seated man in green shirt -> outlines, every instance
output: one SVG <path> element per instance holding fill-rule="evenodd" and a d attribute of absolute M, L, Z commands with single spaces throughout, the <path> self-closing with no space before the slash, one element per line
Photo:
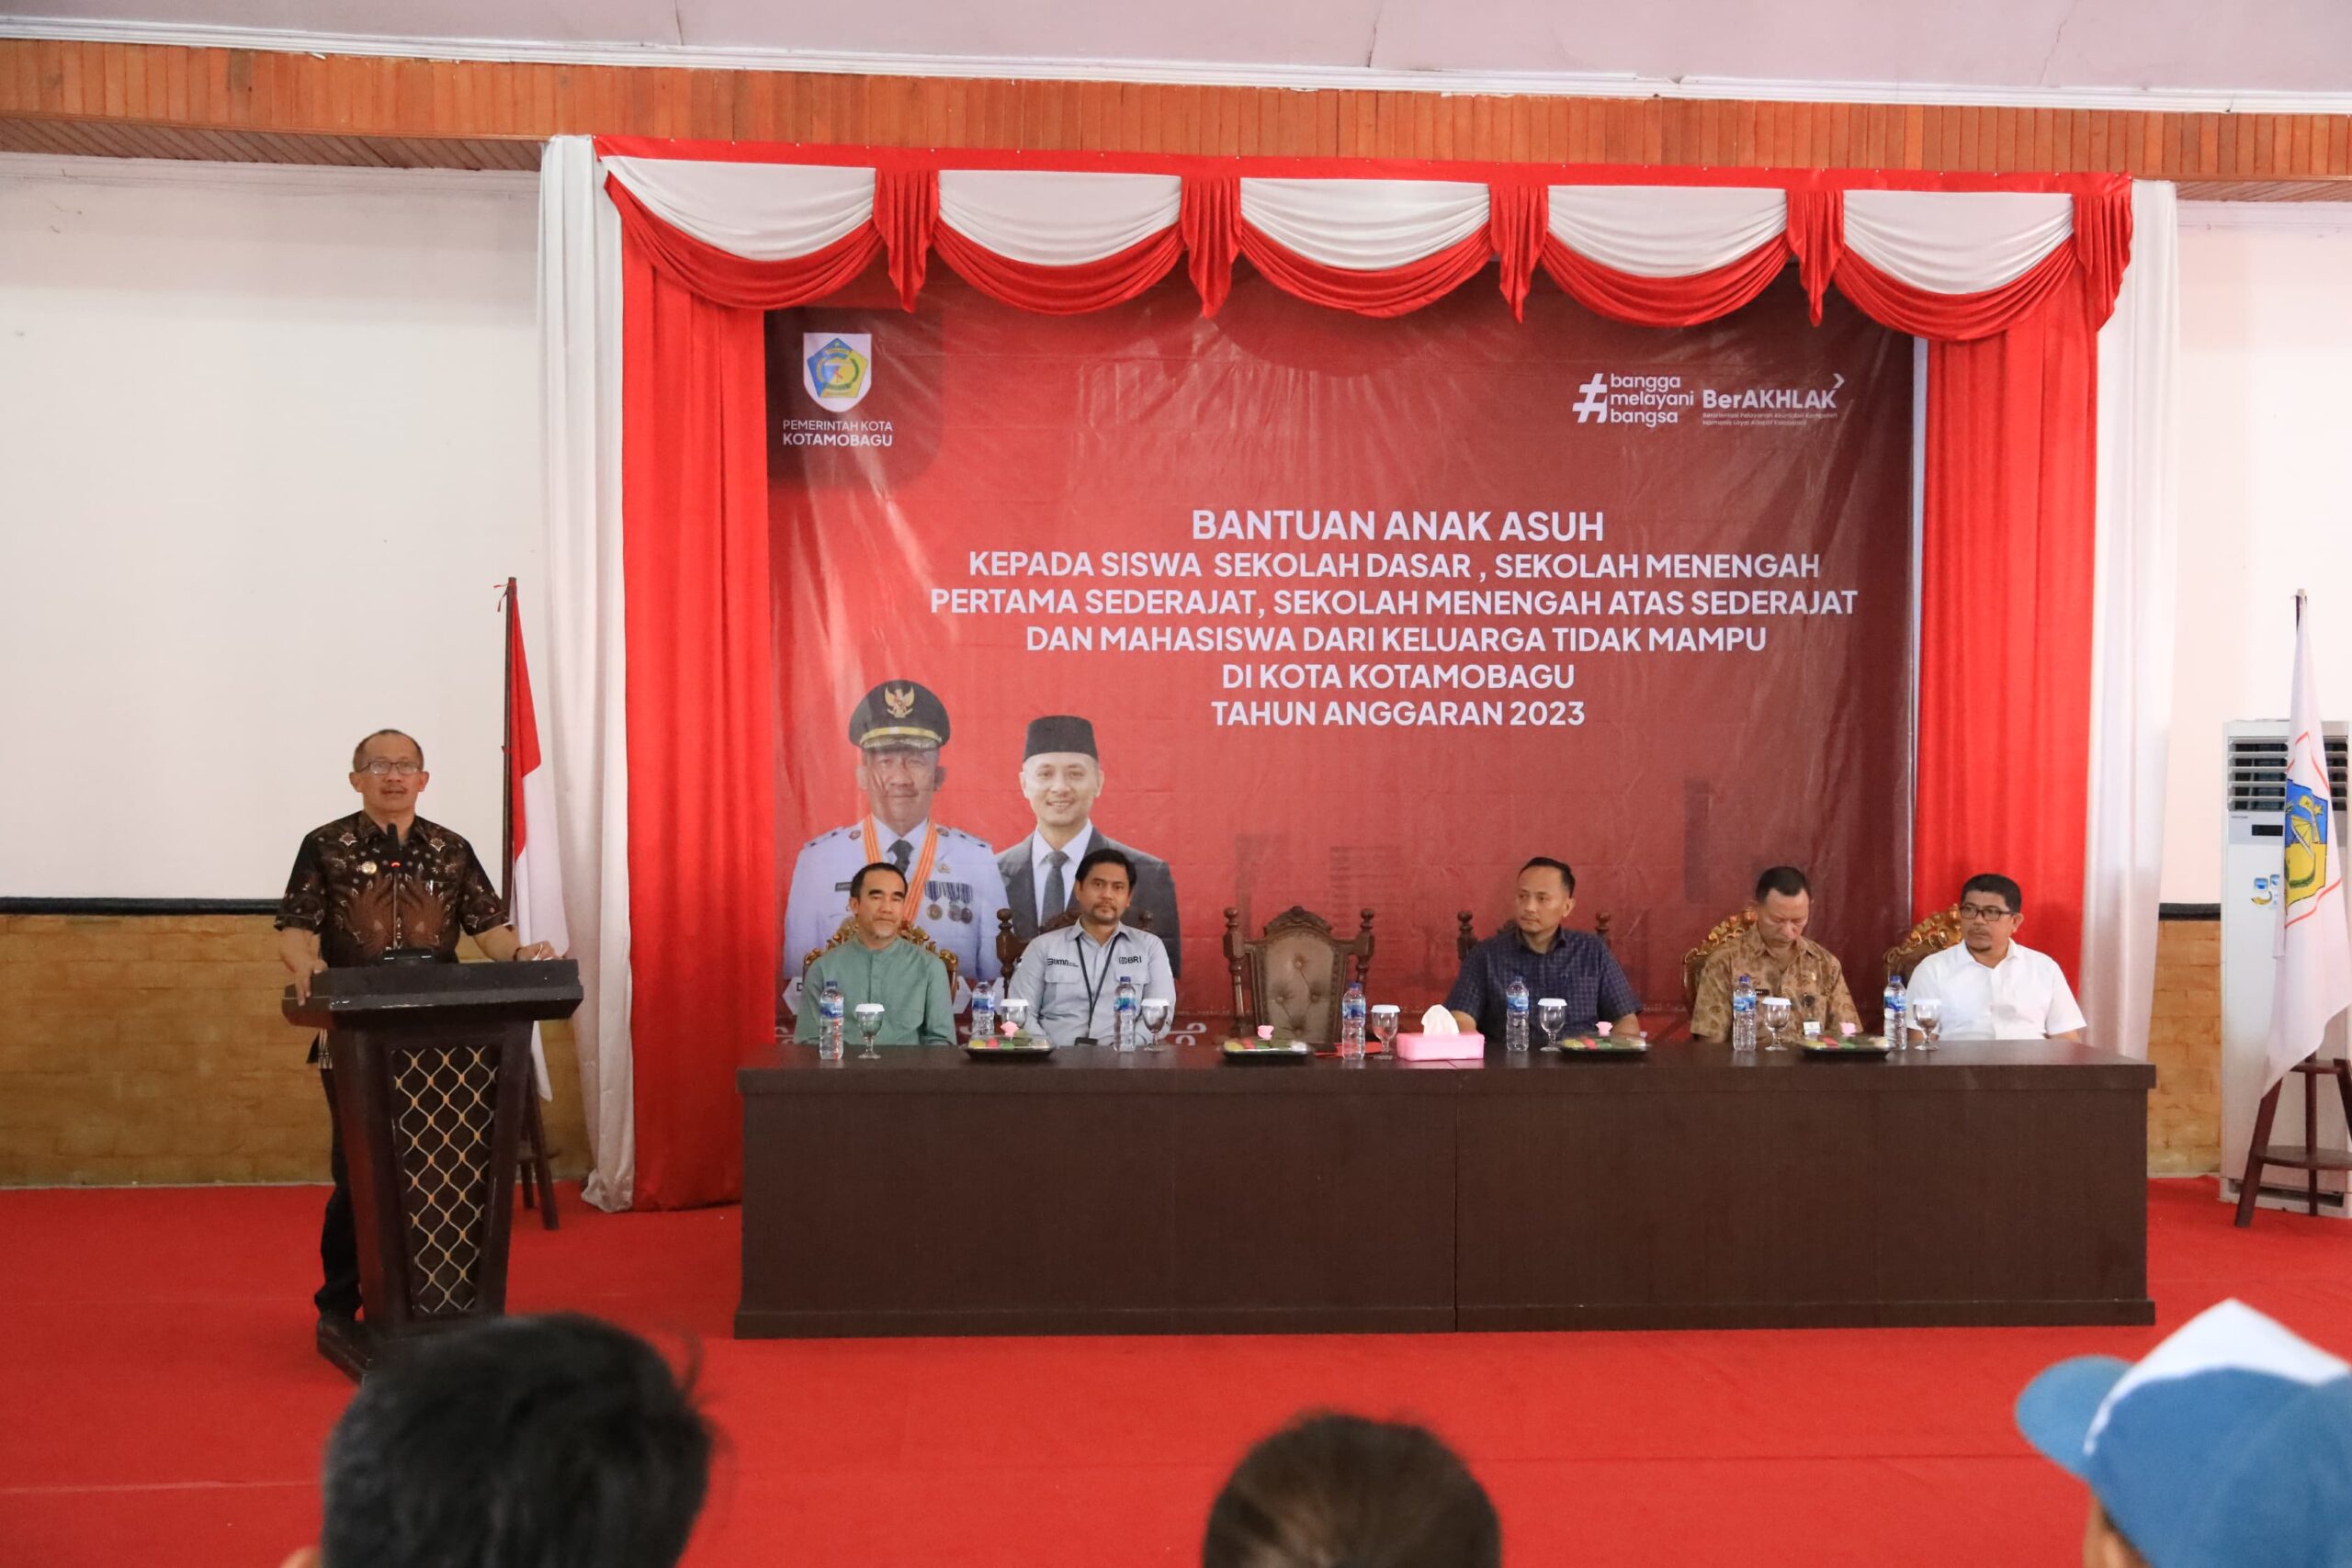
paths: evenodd
<path fill-rule="evenodd" d="M 821 1024 L 820 1000 L 828 979 L 838 984 L 842 997 L 845 1042 L 861 1043 L 855 1021 L 858 1004 L 876 1001 L 885 1008 L 876 1044 L 955 1044 L 956 1032 L 946 968 L 941 958 L 900 938 L 909 888 L 905 875 L 888 861 L 861 868 L 851 883 L 849 911 L 855 927 L 851 938 L 827 950 L 806 970 L 795 1038 L 802 1043 L 816 1043 Z"/>

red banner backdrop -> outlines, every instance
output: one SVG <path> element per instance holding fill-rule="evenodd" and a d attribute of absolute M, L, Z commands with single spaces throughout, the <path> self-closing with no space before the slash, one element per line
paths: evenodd
<path fill-rule="evenodd" d="M 1786 861 L 1815 874 L 1816 932 L 1862 977 L 1907 920 L 1911 345 L 1833 293 L 1817 329 L 1793 272 L 1736 315 L 1672 331 L 1622 324 L 1540 288 L 1517 324 L 1481 284 L 1390 321 L 1310 309 L 1245 272 L 1214 319 L 1182 277 L 1091 315 L 1018 312 L 934 270 L 911 316 L 880 283 L 768 318 L 771 514 L 779 715 L 776 841 L 786 977 L 843 911 L 823 835 L 868 816 L 847 730 L 851 709 L 876 684 L 914 682 L 938 697 L 953 725 L 929 821 L 1014 852 L 1039 824 L 1020 784 L 1026 726 L 1046 714 L 1089 718 L 1101 750 L 1095 831 L 1168 862 L 1182 914 L 1182 1009 L 1195 1019 L 1231 1006 L 1219 938 L 1228 905 L 1252 928 L 1296 903 L 1352 931 L 1361 908 L 1375 911 L 1374 996 L 1420 1011 L 1453 976 L 1457 909 L 1490 932 L 1505 916 L 1512 871 L 1533 853 L 1566 858 L 1578 872 L 1578 924 L 1607 913 L 1615 949 L 1654 1014 L 1679 1012 L 1679 954 L 1744 899 L 1758 868 Z M 926 894 L 923 924 L 990 975 L 997 868 L 970 854 Z M 819 354 L 859 359 L 820 403 Z"/>
<path fill-rule="evenodd" d="M 2120 176 L 1893 175 L 1871 171 L 1531 170 L 1522 166 L 1126 157 L 1107 164 L 1126 172 L 1154 170 L 1182 177 L 1182 276 L 1198 308 L 1215 314 L 1231 288 L 1265 285 L 1268 274 L 1235 265 L 1275 242 L 1238 209 L 1250 175 L 1475 181 L 1488 187 L 1487 243 L 1498 270 L 1479 276 L 1464 239 L 1357 268 L 1348 222 L 1312 222 L 1325 259 L 1266 252 L 1273 284 L 1306 299 L 1370 315 L 1423 310 L 1432 320 L 1465 321 L 1451 285 L 1498 286 L 1515 310 L 1539 268 L 1588 310 L 1647 327 L 1704 321 L 1746 305 L 1743 317 L 1774 306 L 1751 293 L 1785 265 L 1817 312 L 1835 299 L 1883 325 L 1931 338 L 1917 722 L 1920 769 L 1910 877 L 1919 908 L 1940 907 L 1962 875 L 1997 864 L 2026 884 L 2043 913 L 2041 942 L 2063 964 L 2075 960 L 2083 846 L 2070 830 L 2088 750 L 2095 334 L 2110 310 L 2130 248 L 2130 183 Z M 752 423 L 759 412 L 737 395 L 713 402 L 703 389 L 739 364 L 758 310 L 838 306 L 846 321 L 884 306 L 913 309 L 934 246 L 946 265 L 927 270 L 935 283 L 954 276 L 1004 304 L 1053 314 L 1117 306 L 1172 323 L 1173 310 L 1150 293 L 1159 267 L 1180 261 L 1163 244 L 1131 243 L 1125 252 L 1060 266 L 1017 259 L 1001 246 L 940 243 L 942 155 L 933 151 L 598 141 L 602 156 L 682 161 L 684 183 L 639 170 L 662 195 L 662 211 L 616 194 L 625 265 L 622 462 L 627 566 L 628 827 L 631 881 L 628 1027 L 617 1048 L 623 1074 L 634 1079 L 639 1204 L 667 1207 L 729 1197 L 737 1188 L 733 1068 L 766 1032 L 781 899 L 760 898 L 756 914 L 741 903 L 745 874 L 794 869 L 792 843 L 779 836 L 855 811 L 854 800 L 817 800 L 820 774 L 845 782 L 804 737 L 830 745 L 832 721 L 808 717 L 805 656 L 817 645 L 803 624 L 850 628 L 844 599 L 910 628 L 933 613 L 930 594 L 944 586 L 932 560 L 886 553 L 864 578 L 829 580 L 762 566 L 775 519 L 741 503 L 745 483 L 775 460 L 783 431 Z M 1554 832 L 1564 801 L 1578 843 L 1620 854 L 1626 823 L 1670 818 L 1674 800 L 1642 791 L 1663 776 L 1652 750 L 1677 756 L 1708 744 L 1703 719 L 1665 707 L 1671 695 L 1623 677 L 1615 683 L 1660 709 L 1642 734 L 1600 753 L 1571 744 L 1521 766 L 1522 773 L 1489 769 L 1408 847 L 1416 864 L 1498 823 Z M 1785 227 L 1758 250 L 1707 271 L 1605 265 L 1550 230 L 1543 181 L 1745 186 L 1761 183 L 1785 191 Z M 1424 803 L 1458 780 L 1481 751 L 1460 738 L 1422 726 L 1408 738 L 1402 765 L 1392 744 L 1343 743 L 1327 731 L 1281 776 L 1234 761 L 1223 728 L 1209 743 L 1154 737 L 1161 748 L 1212 745 L 1236 782 L 1260 778 L 1268 793 L 1239 796 L 1234 782 L 1208 773 L 1208 805 L 1256 819 L 1298 811 L 1298 798 L 1330 801 L 1306 819 L 1328 846 L 1372 779 Z M 1336 373 L 1329 362 L 1262 355 L 1268 366 L 1293 371 L 1252 389 L 1255 406 L 1198 399 L 1200 427 L 1160 432 L 1169 449 L 1201 453 L 1205 472 L 1225 473 L 1217 459 L 1288 427 L 1298 408 L 1337 412 L 1327 423 L 1300 426 L 1339 436 L 1362 409 L 1348 394 L 1393 356 L 1369 341 Z M 1873 261 L 1849 248 L 1851 197 L 1864 191 L 2059 191 L 2069 197 L 2072 227 L 2036 251 L 2041 218 L 1915 208 L 1872 213 Z M 839 230 L 840 189 L 796 187 L 799 195 L 712 187 L 695 161 L 869 168 L 876 171 L 864 222 Z M 1131 413 L 1181 378 L 1148 338 L 1127 340 L 1086 386 L 1087 406 Z M 1874 748 L 1878 736 L 1818 739 L 1797 726 L 1767 766 L 1786 799 L 1812 793 L 1841 747 Z M 1227 886 L 1243 890 L 1243 874 L 1349 896 L 1354 873 L 1334 860 L 1317 869 L 1282 863 L 1237 840 Z M 1454 423 L 1414 462 L 1413 481 L 1451 483 L 1478 460 L 1476 428 Z M 1015 352 L 969 395 L 992 408 L 1014 446 L 1023 376 L 1054 378 Z M 1757 663 L 1752 723 L 1767 725 L 1792 701 L 1803 713 L 1820 667 L 1802 671 L 1804 691 L 1769 660 Z M 1035 705 L 991 689 L 954 699 L 977 713 L 975 700 L 1001 704 L 981 717 L 999 765 L 1019 749 L 1004 728 Z M 1160 712 L 1153 687 L 1182 675 L 1181 655 L 1114 658 L 1145 684 L 1118 694 L 1143 705 L 1117 711 Z M 1901 793 L 1899 757 L 1858 795 L 1813 795 L 1815 816 L 1868 812 Z M 1861 920 L 1851 880 L 1825 901 L 1820 933 L 1852 955 Z M 1032 517 L 1080 526 L 1060 512 L 1062 469 L 1031 468 L 1012 477 L 1036 491 Z M 1881 714 L 1860 694 L 1886 670 L 1862 655 L 1849 669 L 1865 682 L 1834 706 L 1836 720 L 1875 727 Z M 1069 169 L 1064 155 L 958 152 L 958 169 Z M 1573 381 L 1577 402 L 1595 397 L 1613 424 L 1620 392 L 1638 422 L 1646 383 Z M 1672 943 L 1649 934 L 1629 953 L 1654 1002 L 1673 993 L 1651 970 Z M 1720 822 L 1719 772 L 1681 803 L 1687 823 Z M 975 831 L 1019 833 L 1019 813 L 974 799 Z M 1456 192 L 1433 203 L 1406 199 L 1424 227 L 1457 227 Z M 1740 856 L 1691 852 L 1686 832 L 1686 884 L 1701 885 Z M 946 518 L 893 515 L 902 543 L 936 541 Z M 707 320 L 669 309 L 660 291 L 673 287 L 718 312 Z M 1669 919 L 1668 908 L 1635 888 L 1609 906 Z M 954 682 L 984 638 L 941 645 Z M 1328 203 L 1330 191 L 1292 191 L 1284 222 Z M 1372 467 L 1346 477 L 1390 485 L 1397 456 L 1383 449 Z M 1583 500 L 1508 497 L 1524 511 L 1584 510 Z M 1300 498 L 1295 504 L 1377 510 L 1385 500 Z M 1325 473 L 1288 448 L 1274 478 Z M 1759 839 L 1752 792 L 1735 814 L 1738 832 Z M 780 224 L 780 232 L 826 238 L 742 248 Z M 1000 214 L 999 234 L 1022 250 L 1020 213 Z M 843 644 L 844 656 L 872 660 L 901 645 Z M 1685 890 L 1685 915 L 1715 907 L 1717 893 Z M 1855 588 L 1857 614 L 1883 615 L 1885 599 Z M 1611 814 L 1604 782 L 1612 776 L 1648 780 L 1627 784 Z M 1122 533 L 1130 514 L 1085 519 L 1084 527 Z M 1899 644 L 1872 630 L 1864 644 L 1879 660 Z M 1170 808 L 1190 811 L 1204 804 L 1170 787 Z M 1602 671 L 1588 660 L 1586 692 L 1603 690 Z M 1657 261 L 1648 239 L 1621 253 Z M 793 539 L 779 539 L 775 558 L 788 569 Z M 775 713 L 793 716 L 788 733 L 762 722 Z M 1585 913 L 1598 907 L 1590 855 Z M 1397 975 L 1393 935 L 1380 978 Z M 1662 513 L 1637 513 L 1636 525 L 1656 532 Z M 1112 744 L 1148 755 L 1132 733 Z M 1094 660 L 1039 648 L 1039 659 Z M 2029 760 L 1987 770 L 1973 760 Z M 886 359 L 871 385 L 892 385 Z M 1620 544 L 1628 502 L 1601 500 L 1619 508 Z M 1107 162 L 1095 154 L 1080 160 L 1091 170 Z"/>

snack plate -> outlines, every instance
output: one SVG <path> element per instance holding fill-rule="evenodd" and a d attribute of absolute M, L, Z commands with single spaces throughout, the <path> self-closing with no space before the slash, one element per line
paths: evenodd
<path fill-rule="evenodd" d="M 1314 1054 L 1312 1045 L 1303 1041 L 1267 1043 L 1229 1039 L 1221 1043 L 1220 1052 L 1225 1059 L 1231 1062 L 1254 1061 L 1310 1061 Z"/>
<path fill-rule="evenodd" d="M 964 1047 L 967 1055 L 975 1059 L 1033 1060 L 1049 1057 L 1056 1049 L 1052 1040 L 1033 1035 L 1012 1036 L 993 1036 L 984 1041 L 967 1041 Z"/>
<path fill-rule="evenodd" d="M 1879 1058 L 1890 1055 L 1891 1047 L 1883 1036 L 1857 1035 L 1849 1039 L 1833 1040 L 1802 1040 L 1798 1043 L 1804 1055 L 1819 1057 L 1858 1057 Z"/>
<path fill-rule="evenodd" d="M 1540 1048 L 1566 1055 L 1626 1056 L 1644 1055 L 1650 1049 L 1646 1037 L 1630 1039 L 1581 1035 L 1566 1037 L 1554 1043 Z"/>

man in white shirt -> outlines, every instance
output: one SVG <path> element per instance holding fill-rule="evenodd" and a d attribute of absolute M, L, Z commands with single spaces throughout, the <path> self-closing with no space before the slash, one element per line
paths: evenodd
<path fill-rule="evenodd" d="M 1032 1029 L 1060 1045 L 1116 1043 L 1115 994 L 1122 979 L 1134 981 L 1139 999 L 1175 997 L 1166 948 L 1156 934 L 1125 927 L 1121 922 L 1132 894 L 1135 868 L 1124 852 L 1100 847 L 1087 854 L 1077 869 L 1079 922 L 1041 935 L 1028 944 L 1007 987 L 1007 996 L 1030 1003 Z"/>
<path fill-rule="evenodd" d="M 2023 920 L 2019 885 L 2006 876 L 1985 874 L 1969 878 L 1960 897 L 1962 942 L 1928 956 L 1917 966 L 1907 990 L 1911 1005 L 1931 998 L 1941 1003 L 1939 1039 L 1951 1040 L 2054 1038 L 2080 1042 L 2086 1023 L 2064 976 L 2054 960 L 2013 940 Z"/>

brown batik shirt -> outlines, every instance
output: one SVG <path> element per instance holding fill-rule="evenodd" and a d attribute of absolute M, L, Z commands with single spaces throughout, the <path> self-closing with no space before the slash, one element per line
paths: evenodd
<path fill-rule="evenodd" d="M 312 830 L 302 841 L 275 922 L 278 929 L 297 928 L 319 934 L 323 962 L 332 966 L 368 964 L 392 949 L 427 949 L 441 962 L 455 962 L 460 934 L 479 935 L 508 921 L 503 901 L 463 836 L 420 818 L 413 819 L 404 841 L 361 811 Z"/>
<path fill-rule="evenodd" d="M 1758 932 L 1751 927 L 1712 954 L 1702 973 L 1691 1010 L 1690 1033 L 1697 1038 L 1722 1041 L 1730 1037 L 1732 993 L 1740 975 L 1750 976 L 1758 997 L 1780 996 L 1792 1003 L 1792 1029 L 1801 1032 L 1804 1021 L 1821 1022 L 1824 1034 L 1835 1038 L 1844 1023 L 1860 1024 L 1838 958 L 1810 940 L 1800 938 L 1783 959 L 1773 956 Z"/>

